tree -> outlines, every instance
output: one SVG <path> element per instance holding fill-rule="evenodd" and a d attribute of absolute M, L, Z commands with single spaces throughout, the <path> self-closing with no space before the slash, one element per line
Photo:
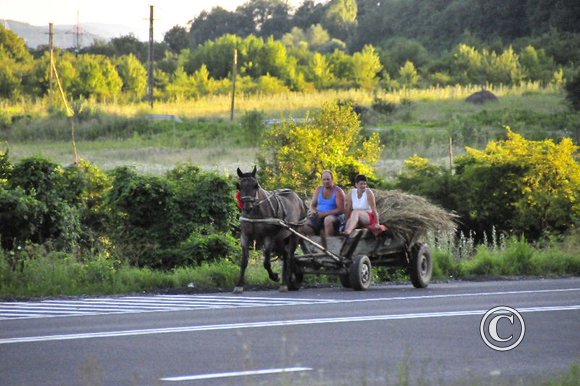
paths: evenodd
<path fill-rule="evenodd" d="M 5 55 L 18 63 L 24 63 L 32 61 L 32 56 L 26 47 L 25 41 L 15 33 L 1 25 L 0 26 L 0 51 L 3 51 Z"/>
<path fill-rule="evenodd" d="M 333 36 L 346 41 L 351 38 L 357 25 L 357 20 L 358 6 L 356 0 L 330 0 L 323 19 L 323 25 L 331 34 Z"/>
<path fill-rule="evenodd" d="M 192 45 L 194 48 L 203 44 L 209 41 L 215 40 L 225 35 L 232 34 L 230 35 L 246 36 L 255 31 L 253 24 L 247 25 L 242 15 L 238 13 L 228 11 L 220 7 L 214 7 L 209 13 L 205 11 L 201 12 L 191 23 L 190 32 L 192 39 Z"/>
<path fill-rule="evenodd" d="M 580 72 L 578 72 L 571 80 L 567 82 L 565 86 L 566 96 L 567 101 L 574 110 L 579 111 L 580 109 Z"/>
<path fill-rule="evenodd" d="M 353 70 L 355 78 L 355 81 L 358 86 L 369 90 L 375 88 L 378 83 L 378 74 L 382 69 L 382 65 L 380 59 L 373 46 L 368 45 L 363 48 L 361 52 L 358 52 L 353 55 Z"/>
<path fill-rule="evenodd" d="M 580 219 L 580 164 L 574 159 L 578 148 L 570 138 L 565 138 L 557 144 L 551 139 L 540 141 L 531 141 L 507 128 L 507 140 L 489 142 L 484 151 L 468 148 L 466 157 L 472 164 L 464 169 L 485 168 L 490 171 L 509 168 L 515 172 L 508 178 L 497 179 L 497 175 L 488 180 L 489 186 L 494 188 L 498 195 L 488 196 L 492 201 L 509 193 L 510 197 L 508 205 L 496 206 L 494 211 L 500 211 L 510 207 L 514 212 L 509 224 L 516 230 L 525 234 L 532 239 L 536 239 L 548 231 L 565 231 Z M 472 190 L 477 190 L 472 183 L 483 181 L 478 174 L 476 178 L 465 181 Z"/>
<path fill-rule="evenodd" d="M 22 92 L 21 85 L 24 74 L 30 71 L 30 66 L 33 59 L 26 47 L 24 39 L 20 38 L 18 35 L 0 25 L 0 97 L 11 98 L 17 96 Z"/>
<path fill-rule="evenodd" d="M 358 116 L 349 105 L 327 104 L 321 110 L 300 123 L 289 119 L 271 129 L 260 147 L 258 158 L 263 186 L 275 188 L 285 187 L 293 188 L 308 197 L 319 182 L 321 172 L 326 169 L 336 171 L 337 184 L 350 185 L 356 174 L 362 173 L 372 178 L 376 175 L 373 166 L 380 158 L 381 147 L 379 137 L 376 132 L 369 138 L 364 138 L 361 134 L 362 128 Z"/>
<path fill-rule="evenodd" d="M 329 64 L 325 56 L 319 53 L 315 53 L 312 57 L 309 65 L 309 69 L 307 73 L 315 85 L 317 89 L 323 89 L 329 87 L 334 78 Z"/>
<path fill-rule="evenodd" d="M 183 27 L 176 25 L 166 32 L 163 40 L 168 46 L 171 51 L 176 54 L 179 54 L 182 50 L 190 47 L 192 42 L 192 37 L 190 33 Z"/>
<path fill-rule="evenodd" d="M 411 61 L 407 61 L 399 70 L 399 81 L 400 85 L 404 87 L 411 88 L 417 85 L 420 80 L 420 77 L 414 65 Z"/>
<path fill-rule="evenodd" d="M 78 73 L 72 83 L 72 94 L 74 98 L 84 97 L 85 98 L 95 97 L 102 100 L 118 96 L 122 88 L 123 83 L 110 59 L 104 56 L 90 55 L 85 54 L 77 57 L 75 61 L 75 68 Z"/>
<path fill-rule="evenodd" d="M 135 55 L 129 54 L 118 59 L 116 68 L 123 84 L 122 87 L 122 92 L 126 94 L 135 100 L 139 100 L 147 93 L 147 71 Z"/>

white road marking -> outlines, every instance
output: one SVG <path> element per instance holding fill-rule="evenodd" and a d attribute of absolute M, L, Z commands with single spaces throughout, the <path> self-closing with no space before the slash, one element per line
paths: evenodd
<path fill-rule="evenodd" d="M 234 377 L 240 377 L 254 375 L 260 375 L 273 374 L 295 372 L 301 372 L 314 370 L 312 368 L 304 367 L 295 367 L 293 368 L 267 369 L 250 371 L 227 372 L 225 373 L 203 374 L 199 375 L 182 376 L 162 378 L 159 379 L 162 381 L 178 382 L 185 381 L 200 380 L 221 378 Z"/>
<path fill-rule="evenodd" d="M 554 293 L 580 291 L 580 288 L 564 288 L 560 289 L 509 291 L 431 295 L 415 295 L 409 296 L 355 299 L 315 299 L 283 297 L 257 297 L 206 295 L 161 295 L 144 297 L 134 296 L 106 298 L 97 298 L 62 300 L 47 300 L 39 302 L 0 302 L 0 321 L 10 319 L 19 319 L 97 315 L 108 314 L 134 314 L 150 312 L 162 312 L 249 307 L 292 306 L 296 305 L 343 304 L 369 302 L 400 301 L 422 299 L 435 299 L 523 294 Z"/>
<path fill-rule="evenodd" d="M 24 337 L 20 337 L 0 339 L 0 344 L 6 344 L 73 340 L 97 338 L 120 337 L 173 333 L 190 332 L 197 332 L 272 327 L 324 324 L 345 323 L 412 319 L 465 316 L 476 315 L 483 315 L 488 310 L 465 310 L 463 311 L 437 312 L 364 316 L 308 319 L 270 321 L 258 322 L 192 326 L 170 328 L 114 331 L 90 333 Z M 570 311 L 580 310 L 580 305 L 572 305 L 570 306 L 556 306 L 521 308 L 517 309 L 520 313 L 537 312 Z"/>
<path fill-rule="evenodd" d="M 39 302 L 0 302 L 0 321 L 4 319 L 19 319 L 93 315 L 156 312 L 183 311 L 206 309 L 216 309 L 246 307 L 260 307 L 298 305 L 321 304 L 335 302 L 328 299 L 273 298 L 269 297 L 240 297 L 234 296 L 182 295 L 169 296 L 168 294 L 163 296 L 104 298 L 59 300 L 46 300 Z"/>

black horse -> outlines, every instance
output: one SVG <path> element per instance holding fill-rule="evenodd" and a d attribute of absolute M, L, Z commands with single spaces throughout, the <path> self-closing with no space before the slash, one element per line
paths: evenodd
<path fill-rule="evenodd" d="M 270 258 L 273 253 L 283 258 L 283 282 L 280 288 L 281 291 L 298 289 L 295 284 L 297 278 L 293 276 L 293 263 L 294 253 L 298 245 L 298 237 L 286 227 L 293 227 L 298 228 L 305 223 L 306 215 L 306 207 L 304 203 L 296 193 L 288 189 L 272 191 L 265 191 L 259 184 L 256 178 L 256 166 L 251 173 L 243 173 L 238 167 L 237 171 L 239 178 L 238 186 L 243 204 L 242 217 L 240 218 L 242 257 L 240 278 L 233 293 L 242 293 L 245 282 L 245 271 L 248 265 L 249 247 L 255 242 L 263 247 L 264 257 L 264 267 L 267 271 L 271 280 L 279 281 L 278 275 L 272 271 Z"/>

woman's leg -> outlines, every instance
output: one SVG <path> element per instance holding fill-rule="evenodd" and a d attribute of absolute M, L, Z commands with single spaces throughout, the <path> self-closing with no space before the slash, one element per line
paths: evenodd
<path fill-rule="evenodd" d="M 357 210 L 352 212 L 350 217 L 346 224 L 344 233 L 348 235 L 356 228 L 365 226 L 369 224 L 369 214 L 365 211 L 361 211 Z"/>

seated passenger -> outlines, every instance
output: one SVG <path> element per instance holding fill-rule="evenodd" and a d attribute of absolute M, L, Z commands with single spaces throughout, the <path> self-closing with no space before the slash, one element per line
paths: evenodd
<path fill-rule="evenodd" d="M 345 205 L 347 220 L 344 231 L 344 235 L 350 235 L 354 229 L 367 227 L 372 230 L 380 227 L 379 222 L 379 216 L 376 205 L 375 197 L 372 191 L 367 184 L 367 177 L 361 174 L 356 176 L 355 181 L 355 189 L 352 189 L 349 195 L 347 196 Z"/>
<path fill-rule="evenodd" d="M 313 195 L 310 207 L 311 214 L 309 217 L 310 224 L 318 235 L 324 226 L 324 235 L 329 236 L 337 234 L 339 227 L 345 222 L 344 209 L 345 193 L 340 187 L 335 184 L 333 174 L 329 171 L 322 172 L 322 186 L 317 187 Z"/>

